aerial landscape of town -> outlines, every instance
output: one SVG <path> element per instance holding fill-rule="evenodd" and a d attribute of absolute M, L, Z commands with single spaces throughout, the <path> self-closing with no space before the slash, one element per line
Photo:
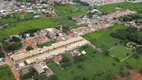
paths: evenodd
<path fill-rule="evenodd" d="M 0 0 L 0 80 L 142 80 L 142 0 Z"/>

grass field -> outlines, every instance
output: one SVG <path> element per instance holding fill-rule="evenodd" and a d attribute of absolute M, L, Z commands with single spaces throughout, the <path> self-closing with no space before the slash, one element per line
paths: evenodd
<path fill-rule="evenodd" d="M 9 27 L 5 29 L 1 29 L 0 32 L 0 37 L 4 37 L 9 35 L 18 34 L 25 31 L 30 29 L 41 28 L 41 29 L 44 28 L 52 27 L 56 26 L 53 21 L 50 20 L 45 18 L 41 18 L 43 19 L 34 20 L 25 22 L 20 22 L 14 25 L 7 26 Z"/>
<path fill-rule="evenodd" d="M 109 48 L 120 42 L 121 41 L 110 36 L 110 33 L 115 31 L 119 29 L 124 29 L 128 27 L 118 24 L 114 24 L 114 26 L 112 26 L 112 27 L 105 30 L 103 30 L 99 31 L 84 35 L 83 37 L 88 40 L 93 44 L 94 44 L 99 47 L 108 49 Z"/>
<path fill-rule="evenodd" d="M 84 80 L 82 79 L 89 80 L 115 80 L 111 78 L 114 76 L 112 75 L 122 75 L 121 71 L 122 72 L 126 73 L 125 69 L 127 68 L 127 65 L 129 65 L 133 67 L 131 68 L 138 69 L 142 67 L 141 65 L 142 65 L 141 59 L 142 61 L 142 56 L 140 56 L 140 59 L 136 59 L 132 57 L 129 59 L 123 62 L 119 62 L 115 61 L 116 60 L 109 56 L 106 56 L 102 53 L 100 53 L 96 51 L 91 47 L 89 46 L 84 47 L 86 48 L 81 48 L 79 49 L 84 50 L 88 53 L 85 56 L 85 60 L 83 61 L 79 61 L 76 63 L 73 62 L 73 57 L 69 54 L 65 54 L 65 56 L 67 56 L 70 60 L 73 63 L 70 66 L 64 69 L 61 69 L 57 64 L 52 61 L 49 62 L 48 65 L 55 73 L 55 74 L 59 79 L 60 80 Z M 123 52 L 122 51 L 126 51 L 124 52 L 128 53 L 132 51 L 126 49 L 126 47 L 122 46 L 119 47 L 115 49 L 121 50 L 121 54 L 125 53 Z M 120 53 L 116 50 L 116 53 L 115 51 L 111 51 L 112 54 L 118 53 Z M 125 57 L 125 55 L 119 55 L 115 54 L 119 57 Z"/>
<path fill-rule="evenodd" d="M 71 5 L 64 5 L 66 6 L 61 5 L 57 5 L 56 8 L 56 12 L 59 16 L 63 17 L 68 16 L 79 16 L 83 15 L 87 13 L 88 7 L 85 7 L 80 5 L 77 7 L 75 7 Z"/>
<path fill-rule="evenodd" d="M 120 46 L 119 46 L 116 48 L 111 50 L 110 53 L 120 60 L 124 59 L 124 58 L 133 53 L 132 50 L 122 45 Z"/>
<path fill-rule="evenodd" d="M 14 76 L 11 71 L 9 67 L 7 66 L 3 66 L 5 67 L 0 67 L 0 80 L 15 80 Z"/>
<path fill-rule="evenodd" d="M 66 57 L 69 57 L 72 62 L 71 66 L 67 67 L 69 68 L 63 69 L 62 69 L 53 62 L 48 63 L 48 67 L 49 65 L 50 67 L 55 73 L 55 74 L 59 79 L 60 80 L 83 80 L 83 78 L 87 78 L 87 80 L 107 80 L 107 79 L 109 80 L 106 74 L 111 75 L 113 74 L 110 72 L 116 73 L 118 67 L 114 67 L 113 68 L 112 63 L 117 63 L 110 57 L 106 57 L 101 53 L 95 51 L 92 47 L 88 46 L 84 49 L 83 47 L 81 50 L 84 50 L 88 53 L 84 56 L 86 57 L 85 61 L 80 62 L 76 63 L 73 63 L 73 57 L 70 56 L 72 55 L 67 54 L 65 55 L 69 55 Z M 75 79 L 75 77 L 81 77 L 81 79 Z M 101 74 L 100 77 L 95 76 L 98 74 Z M 79 67 L 80 66 L 82 67 Z"/>
<path fill-rule="evenodd" d="M 101 11 L 104 12 L 113 12 L 117 9 L 114 8 L 118 7 L 121 8 L 128 9 L 136 11 L 141 11 L 142 9 L 142 3 L 133 3 L 125 2 L 121 2 L 123 3 L 110 4 L 102 6 L 97 6 L 96 8 Z"/>

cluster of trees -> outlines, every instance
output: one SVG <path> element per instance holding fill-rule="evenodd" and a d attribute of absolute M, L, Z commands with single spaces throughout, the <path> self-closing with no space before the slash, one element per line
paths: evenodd
<path fill-rule="evenodd" d="M 33 76 L 38 75 L 35 69 L 32 68 L 28 71 L 30 72 L 24 75 L 20 76 L 21 80 L 26 80 L 33 77 Z"/>
<path fill-rule="evenodd" d="M 14 36 L 8 41 L 13 42 L 20 42 L 22 40 L 17 37 Z"/>
<path fill-rule="evenodd" d="M 20 39 L 17 37 L 13 36 L 9 41 L 5 41 L 7 40 L 3 41 L 3 48 L 7 51 L 14 51 L 18 49 L 22 46 L 21 39 Z M 10 44 L 11 43 L 13 44 Z"/>
<path fill-rule="evenodd" d="M 142 54 L 142 47 L 138 47 L 136 50 L 136 53 L 141 54 Z"/>
<path fill-rule="evenodd" d="M 111 33 L 111 35 L 112 37 L 120 39 L 124 42 L 132 41 L 133 42 L 140 44 L 142 44 L 142 32 L 137 31 L 135 28 L 130 28 L 126 29 L 122 29 L 118 30 L 115 32 Z"/>
<path fill-rule="evenodd" d="M 124 16 L 119 19 L 121 21 L 125 22 L 129 21 L 142 19 L 142 15 L 140 14 L 133 14 L 135 15 Z"/>
<path fill-rule="evenodd" d="M 28 51 L 32 50 L 34 49 L 30 46 L 29 46 L 25 49 Z"/>
<path fill-rule="evenodd" d="M 71 65 L 70 59 L 68 57 L 64 56 L 60 62 L 61 67 L 64 68 L 65 68 Z"/>
<path fill-rule="evenodd" d="M 4 55 L 4 54 L 1 49 L 1 45 L 0 48 L 0 58 L 5 56 Z"/>
<path fill-rule="evenodd" d="M 34 36 L 34 34 L 33 33 L 41 30 L 38 28 L 35 29 L 30 29 L 26 31 L 21 33 L 20 35 L 22 35 L 22 38 L 26 38 L 25 34 L 29 33 L 31 35 L 29 36 Z"/>
<path fill-rule="evenodd" d="M 113 74 L 109 73 L 100 72 L 96 74 L 95 73 L 92 77 L 80 76 L 74 76 L 73 80 L 115 80 L 115 76 L 114 78 Z"/>
<path fill-rule="evenodd" d="M 74 59 L 74 63 L 77 63 L 81 61 L 83 61 L 87 58 L 83 55 L 79 55 L 81 56 L 75 56 Z"/>

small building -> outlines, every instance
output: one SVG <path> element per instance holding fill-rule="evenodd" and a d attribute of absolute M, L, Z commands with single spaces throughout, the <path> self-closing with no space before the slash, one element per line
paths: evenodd
<path fill-rule="evenodd" d="M 21 70 L 22 75 L 24 75 L 28 73 L 29 73 L 29 69 L 27 68 L 25 68 Z"/>
<path fill-rule="evenodd" d="M 59 56 L 54 57 L 54 59 L 53 59 L 55 63 L 59 65 L 61 60 L 62 60 L 62 56 L 61 55 Z"/>
<path fill-rule="evenodd" d="M 34 64 L 33 67 L 38 73 L 39 74 L 43 73 L 44 71 L 44 69 L 38 64 Z"/>

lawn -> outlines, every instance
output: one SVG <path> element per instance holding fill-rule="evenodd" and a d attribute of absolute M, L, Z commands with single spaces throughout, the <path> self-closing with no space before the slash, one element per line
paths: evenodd
<path fill-rule="evenodd" d="M 96 8 L 101 11 L 104 12 L 112 12 L 116 11 L 116 7 L 127 9 L 128 9 L 136 11 L 141 11 L 142 9 L 142 2 L 140 3 L 131 3 L 127 2 L 124 2 L 120 3 L 110 4 L 102 6 L 97 6 Z"/>
<path fill-rule="evenodd" d="M 11 71 L 9 67 L 7 66 L 3 66 L 5 67 L 0 67 L 0 80 L 15 80 L 14 76 Z"/>
<path fill-rule="evenodd" d="M 120 60 L 124 59 L 124 58 L 133 53 L 131 49 L 126 47 L 122 45 L 120 46 L 118 46 L 118 47 L 111 50 L 110 53 L 111 54 L 113 55 Z"/>
<path fill-rule="evenodd" d="M 113 46 L 120 42 L 120 40 L 118 39 L 116 39 L 110 36 L 111 32 L 113 32 L 119 29 L 123 29 L 128 28 L 126 26 L 118 24 L 114 24 L 112 27 L 107 29 L 98 31 L 88 34 L 84 35 L 83 37 L 88 40 L 93 44 L 99 47 L 108 49 Z"/>

